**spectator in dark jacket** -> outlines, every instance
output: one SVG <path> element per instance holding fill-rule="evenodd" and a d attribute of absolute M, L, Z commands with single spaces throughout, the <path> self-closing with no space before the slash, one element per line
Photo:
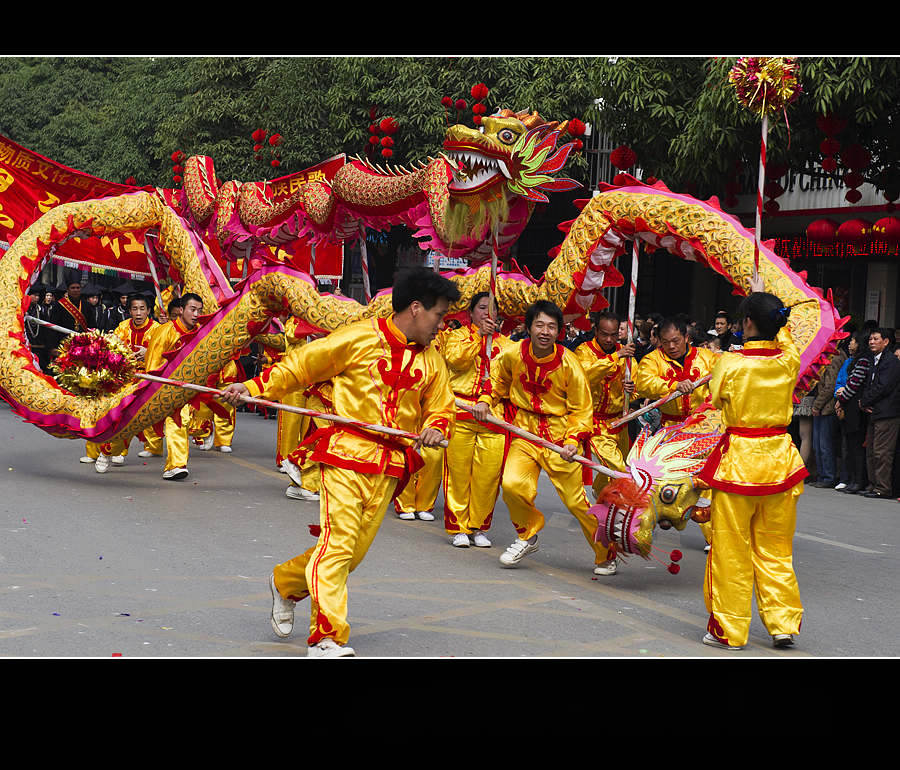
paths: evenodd
<path fill-rule="evenodd" d="M 848 356 L 846 349 L 838 348 L 829 365 L 823 372 L 819 383 L 818 394 L 812 405 L 812 441 L 818 478 L 811 486 L 826 488 L 834 488 L 837 484 L 836 442 L 839 434 L 838 420 L 835 411 L 835 400 L 834 393 L 837 376 Z"/>
<path fill-rule="evenodd" d="M 852 494 L 865 492 L 867 483 L 865 440 L 867 425 L 867 414 L 861 411 L 859 404 L 859 396 L 864 386 L 872 361 L 872 355 L 868 348 L 868 332 L 861 332 L 854 334 L 849 343 L 848 350 L 849 358 L 842 370 L 846 372 L 846 376 L 840 373 L 835 391 L 836 404 L 835 409 L 841 425 L 842 439 L 842 450 L 846 473 L 847 487 L 842 491 Z"/>
<path fill-rule="evenodd" d="M 891 499 L 893 462 L 900 424 L 900 361 L 893 355 L 892 346 L 894 338 L 894 329 L 881 328 L 872 332 L 869 337 L 869 348 L 873 356 L 872 366 L 860 397 L 860 408 L 870 416 L 866 437 L 866 453 L 868 476 L 871 489 L 865 493 L 866 497 Z"/>

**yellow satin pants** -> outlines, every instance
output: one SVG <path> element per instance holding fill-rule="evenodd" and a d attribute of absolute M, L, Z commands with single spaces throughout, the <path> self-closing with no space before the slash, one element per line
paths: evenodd
<path fill-rule="evenodd" d="M 490 528 L 492 515 L 499 491 L 502 472 L 505 435 L 493 431 L 473 420 L 458 420 L 455 425 L 454 432 L 445 451 L 445 458 L 443 478 L 444 503 L 444 523 L 446 531 L 451 534 L 462 533 L 468 534 L 480 530 L 486 531 Z"/>
<path fill-rule="evenodd" d="M 188 431 L 192 414 L 192 406 L 184 405 L 180 412 L 181 426 L 179 427 L 171 416 L 166 418 L 164 424 L 164 433 L 166 444 L 166 461 L 164 470 L 170 470 L 176 468 L 186 468 L 188 463 L 190 438 Z"/>
<path fill-rule="evenodd" d="M 407 484 L 396 499 L 395 507 L 398 513 L 411 513 L 419 511 L 433 511 L 442 480 L 445 449 L 441 447 L 423 447 L 421 451 L 424 464 L 409 480 Z"/>
<path fill-rule="evenodd" d="M 89 441 L 86 442 L 86 455 L 96 460 L 102 452 L 103 447 L 107 447 L 110 450 L 106 453 L 110 456 L 127 456 L 128 452 L 128 447 L 121 438 L 117 438 L 107 443 L 97 443 Z"/>
<path fill-rule="evenodd" d="M 513 525 L 521 539 L 529 539 L 541 531 L 545 523 L 544 515 L 533 505 L 537 495 L 538 479 L 542 469 L 546 472 L 566 508 L 577 520 L 588 543 L 595 555 L 595 563 L 600 564 L 608 560 L 607 549 L 599 542 L 594 542 L 594 534 L 597 528 L 597 520 L 587 513 L 589 505 L 582 481 L 582 465 L 566 461 L 553 451 L 536 446 L 522 439 L 513 438 L 502 476 L 503 499 L 508 508 Z"/>
<path fill-rule="evenodd" d="M 796 502 L 803 489 L 802 483 L 784 492 L 765 496 L 750 496 L 713 490 L 711 515 L 712 545 L 707 561 L 704 585 L 706 607 L 710 614 L 708 631 L 731 646 L 743 646 L 748 642 L 754 589 L 759 616 L 770 635 L 799 633 L 803 612 L 797 580 L 792 566 L 792 543 L 796 520 Z"/>
<path fill-rule="evenodd" d="M 590 438 L 590 446 L 599 463 L 611 469 L 623 472 L 628 470 L 625 459 L 630 451 L 630 437 L 626 426 L 616 434 L 599 428 Z M 601 491 L 612 478 L 604 474 L 596 471 L 592 487 L 596 497 Z"/>
<path fill-rule="evenodd" d="M 190 437 L 204 439 L 209 435 L 211 429 L 214 433 L 214 447 L 231 446 L 234 436 L 236 421 L 236 408 L 229 404 L 220 404 L 220 406 L 228 411 L 228 416 L 224 417 L 214 413 L 208 405 L 202 404 L 193 410 L 189 431 Z"/>
<path fill-rule="evenodd" d="M 311 609 L 309 644 L 312 645 L 329 636 L 341 645 L 348 641 L 350 629 L 347 619 L 347 577 L 363 560 L 382 522 L 397 483 L 397 479 L 381 475 L 364 474 L 322 464 L 320 486 L 320 535 L 316 544 L 305 553 L 275 567 L 274 572 L 275 585 L 281 596 L 298 601 L 310 595 Z"/>
<path fill-rule="evenodd" d="M 310 418 L 306 416 L 290 412 L 279 410 L 277 416 L 277 426 L 276 465 L 280 467 L 283 460 L 287 458 L 289 454 L 295 450 L 302 437 L 306 432 Z M 282 397 L 282 404 L 301 408 L 305 408 L 307 399 L 302 390 L 294 390 Z"/>

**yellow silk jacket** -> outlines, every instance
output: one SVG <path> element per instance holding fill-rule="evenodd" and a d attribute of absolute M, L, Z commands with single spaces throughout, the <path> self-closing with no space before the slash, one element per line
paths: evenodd
<path fill-rule="evenodd" d="M 114 334 L 134 351 L 139 347 L 148 348 L 153 337 L 163 326 L 152 319 L 148 318 L 143 326 L 139 327 L 135 326 L 132 319 L 130 318 L 121 322 L 114 331 Z M 144 368 L 144 362 L 138 362 L 140 370 Z"/>
<path fill-rule="evenodd" d="M 633 375 L 636 397 L 649 399 L 654 401 L 664 397 L 673 392 L 678 382 L 687 380 L 695 381 L 710 374 L 718 358 L 713 352 L 707 349 L 689 346 L 682 365 L 667 356 L 661 348 L 657 348 L 642 358 Z M 708 385 L 703 385 L 659 407 L 663 424 L 682 421 L 710 395 Z"/>
<path fill-rule="evenodd" d="M 617 355 L 622 346 L 618 344 L 616 350 L 608 354 L 592 339 L 581 344 L 576 348 L 575 353 L 585 372 L 593 401 L 593 413 L 595 428 L 602 421 L 619 419 L 623 416 L 624 398 L 625 400 L 624 384 L 627 358 Z M 621 426 L 617 431 L 626 426 Z"/>
<path fill-rule="evenodd" d="M 447 439 L 451 436 L 455 411 L 445 363 L 433 345 L 426 348 L 408 341 L 390 317 L 360 321 L 341 328 L 322 338 L 289 350 L 279 362 L 245 383 L 251 395 L 277 401 L 292 390 L 304 389 L 312 383 L 332 380 L 333 412 L 361 423 L 378 424 L 416 433 L 428 428 L 438 429 Z M 416 460 L 408 442 L 359 428 L 332 423 L 330 427 L 321 429 L 310 440 L 312 447 L 311 460 L 361 472 L 401 477 L 413 470 Z"/>
<path fill-rule="evenodd" d="M 558 344 L 554 348 L 554 352 L 540 359 L 534 357 L 530 340 L 526 339 L 506 347 L 495 360 L 492 370 L 492 393 L 480 396 L 478 400 L 496 406 L 503 401 L 506 421 L 556 444 L 580 443 L 591 434 L 593 426 L 591 394 L 585 374 L 574 352 Z"/>
<path fill-rule="evenodd" d="M 808 475 L 799 453 L 787 431 L 793 415 L 792 394 L 797 382 L 800 365 L 800 357 L 787 329 L 782 327 L 774 341 L 747 341 L 741 350 L 722 354 L 713 370 L 710 388 L 712 405 L 722 410 L 722 422 L 726 432 L 699 475 L 700 480 L 716 489 L 750 495 L 773 494 L 791 488 Z"/>
<path fill-rule="evenodd" d="M 182 340 L 195 334 L 200 329 L 199 325 L 189 331 L 178 318 L 160 325 L 159 329 L 154 333 L 147 348 L 144 364 L 147 372 L 152 372 L 167 362 L 163 354 L 176 349 Z"/>
<path fill-rule="evenodd" d="M 490 359 L 487 354 L 487 338 L 481 335 L 477 326 L 469 325 L 449 332 L 442 337 L 442 352 L 448 368 L 450 387 L 456 399 L 472 403 L 477 402 L 482 395 L 492 391 L 490 372 L 492 364 L 503 349 L 512 344 L 508 337 L 498 334 L 492 335 Z M 458 410 L 457 419 L 471 419 L 471 414 L 463 410 Z"/>

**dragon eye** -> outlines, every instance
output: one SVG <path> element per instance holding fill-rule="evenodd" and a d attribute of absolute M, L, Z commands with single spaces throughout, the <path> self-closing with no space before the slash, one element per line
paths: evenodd
<path fill-rule="evenodd" d="M 677 496 L 677 488 L 672 486 L 664 486 L 660 492 L 660 498 L 663 503 L 670 504 L 674 502 Z"/>
<path fill-rule="evenodd" d="M 497 135 L 497 138 L 502 142 L 506 144 L 513 144 L 517 137 L 515 133 L 510 129 L 506 128 L 500 130 Z"/>

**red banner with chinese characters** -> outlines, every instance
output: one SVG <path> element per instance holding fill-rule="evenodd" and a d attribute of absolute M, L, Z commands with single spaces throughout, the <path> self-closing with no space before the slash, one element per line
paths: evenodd
<path fill-rule="evenodd" d="M 153 187 L 143 188 L 109 182 L 66 167 L 18 145 L 4 136 L 0 136 L 0 240 L 10 244 L 31 224 L 54 206 L 75 201 L 109 197 L 145 189 L 152 191 Z M 86 238 L 74 238 L 66 242 L 54 259 L 75 268 L 91 270 L 95 272 L 118 272 L 140 279 L 149 277 L 142 233 L 129 233 L 120 237 Z"/>
<path fill-rule="evenodd" d="M 0 241 L 10 244 L 31 224 L 53 207 L 67 202 L 109 197 L 142 190 L 154 192 L 155 188 L 112 183 L 66 167 L 21 146 L 0 135 Z M 71 239 L 60 248 L 54 259 L 72 268 L 97 272 L 121 273 L 135 279 L 150 280 L 150 275 L 143 244 L 144 233 L 130 232 L 118 237 Z M 274 258 L 322 278 L 340 278 L 343 273 L 344 243 L 316 246 L 315 262 L 311 265 L 312 247 L 295 240 L 269 250 Z M 341 154 L 305 170 L 268 182 L 272 202 L 278 204 L 312 181 L 321 180 L 330 181 L 347 160 Z M 227 265 L 220 261 L 230 278 L 241 278 L 243 267 L 240 262 Z M 217 244 L 210 244 L 212 253 L 219 258 L 220 251 Z"/>
<path fill-rule="evenodd" d="M 296 241 L 268 249 L 273 259 L 284 262 L 300 270 L 321 279 L 340 279 L 343 275 L 344 246 L 342 242 L 316 245 L 315 250 L 308 244 Z M 338 155 L 302 171 L 270 181 L 267 185 L 273 204 L 277 205 L 294 195 L 306 185 L 315 181 L 332 181 L 337 173 L 346 163 L 346 155 Z M 243 260 L 238 260 L 230 266 L 229 278 L 240 278 L 243 274 Z"/>

